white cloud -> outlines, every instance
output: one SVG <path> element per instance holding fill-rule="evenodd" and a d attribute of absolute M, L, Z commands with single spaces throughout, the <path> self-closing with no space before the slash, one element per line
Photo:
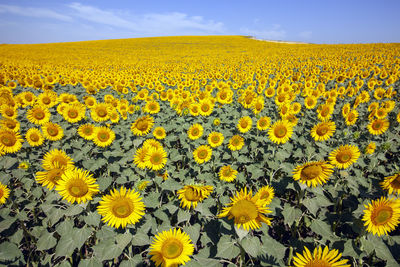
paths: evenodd
<path fill-rule="evenodd" d="M 45 8 L 44 8 L 22 7 L 13 5 L 4 5 L 0 4 L 0 14 L 2 13 L 6 13 L 23 16 L 29 17 L 42 18 L 48 18 L 55 19 L 63 21 L 72 21 L 72 17 L 64 15 L 56 12 L 52 10 Z"/>
<path fill-rule="evenodd" d="M 242 27 L 240 30 L 243 34 L 253 36 L 260 39 L 273 40 L 284 40 L 286 37 L 286 31 L 282 29 L 281 28 L 279 24 L 274 24 L 272 28 L 271 29 L 263 30 L 254 29 L 250 29 L 246 27 Z"/>
<path fill-rule="evenodd" d="M 298 36 L 303 39 L 307 40 L 311 38 L 312 36 L 312 31 L 303 31 L 299 33 Z"/>

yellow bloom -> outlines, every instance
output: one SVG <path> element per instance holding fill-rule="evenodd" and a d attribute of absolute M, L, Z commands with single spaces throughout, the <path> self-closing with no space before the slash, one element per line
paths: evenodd
<path fill-rule="evenodd" d="M 181 200 L 180 204 L 183 208 L 190 209 L 191 207 L 196 208 L 197 204 L 202 201 L 210 195 L 213 190 L 213 186 L 187 185 L 181 189 L 177 191 L 178 198 Z"/>
<path fill-rule="evenodd" d="M 147 153 L 144 159 L 146 167 L 153 170 L 158 170 L 162 169 L 165 165 L 167 161 L 167 154 L 165 150 L 163 149 L 150 148 L 147 152 Z"/>
<path fill-rule="evenodd" d="M 322 185 L 328 181 L 333 172 L 333 166 L 328 163 L 324 161 L 316 161 L 314 162 L 309 162 L 302 165 L 298 165 L 293 172 L 293 176 L 294 180 L 299 181 L 304 184 L 308 184 L 306 185 L 315 187 L 321 184 Z"/>
<path fill-rule="evenodd" d="M 166 132 L 164 128 L 162 127 L 156 127 L 153 132 L 153 135 L 155 138 L 160 140 L 165 138 L 166 136 Z"/>
<path fill-rule="evenodd" d="M 249 116 L 245 116 L 240 119 L 237 125 L 238 129 L 241 133 L 245 133 L 249 131 L 251 129 L 252 125 L 252 121 L 250 117 Z"/>
<path fill-rule="evenodd" d="M 64 135 L 63 128 L 62 130 L 61 126 L 55 123 L 49 122 L 43 124 L 42 127 L 43 134 L 46 139 L 53 141 L 57 141 L 61 139 Z"/>
<path fill-rule="evenodd" d="M 268 133 L 269 135 L 269 139 L 273 142 L 279 144 L 283 144 L 287 142 L 293 134 L 293 130 L 291 126 L 289 125 L 287 121 L 276 121 L 271 127 Z"/>
<path fill-rule="evenodd" d="M 224 181 L 231 182 L 235 180 L 238 172 L 229 165 L 221 167 L 221 168 L 219 172 L 219 176 L 220 180 Z"/>
<path fill-rule="evenodd" d="M 1 152 L 6 153 L 15 153 L 19 151 L 21 149 L 23 140 L 19 133 L 4 129 L 0 129 L 0 154 L 1 156 Z"/>
<path fill-rule="evenodd" d="M 7 188 L 8 187 L 0 182 L 0 204 L 4 204 L 6 201 L 6 200 L 9 196 L 10 190 Z"/>
<path fill-rule="evenodd" d="M 49 152 L 47 152 L 44 156 L 42 166 L 45 170 L 51 170 L 51 169 L 60 167 L 61 168 L 69 168 L 74 166 L 74 164 L 72 160 L 64 151 L 56 149 L 54 149 Z"/>
<path fill-rule="evenodd" d="M 333 165 L 340 169 L 345 169 L 349 167 L 351 165 L 356 162 L 360 155 L 360 151 L 359 151 L 358 147 L 357 147 L 353 145 L 343 145 L 345 146 L 341 146 L 337 149 L 331 152 L 329 156 L 329 159 L 332 165 Z"/>
<path fill-rule="evenodd" d="M 376 143 L 374 142 L 370 142 L 366 148 L 365 151 L 366 154 L 373 154 L 375 151 L 376 147 Z"/>
<path fill-rule="evenodd" d="M 207 162 L 211 159 L 212 153 L 212 148 L 207 145 L 203 145 L 201 146 L 200 146 L 193 151 L 193 156 L 195 160 L 198 164 L 203 164 L 201 163 Z"/>
<path fill-rule="evenodd" d="M 232 151 L 240 150 L 244 145 L 244 138 L 239 135 L 234 135 L 229 141 L 228 148 Z"/>
<path fill-rule="evenodd" d="M 257 129 L 261 131 L 267 130 L 270 126 L 271 122 L 271 118 L 270 118 L 266 116 L 262 117 L 257 121 Z"/>
<path fill-rule="evenodd" d="M 35 128 L 30 128 L 26 133 L 25 138 L 29 144 L 30 146 L 34 147 L 42 145 L 44 141 L 44 138 L 41 133 L 39 129 Z"/>
<path fill-rule="evenodd" d="M 275 193 L 274 192 L 274 188 L 268 185 L 266 185 L 259 189 L 257 193 L 254 195 L 255 199 L 258 199 L 265 200 L 266 204 L 269 205 L 274 197 Z"/>
<path fill-rule="evenodd" d="M 224 139 L 224 137 L 222 133 L 218 132 L 213 132 L 211 133 L 210 133 L 207 139 L 210 146 L 214 148 L 219 146 L 223 143 Z"/>
<path fill-rule="evenodd" d="M 17 120 L 13 119 L 4 119 L 0 121 L 0 127 L 4 129 L 9 130 L 14 132 L 18 132 L 20 129 L 20 124 Z"/>
<path fill-rule="evenodd" d="M 387 177 L 385 177 L 383 182 L 380 183 L 381 187 L 385 190 L 387 190 L 389 194 L 395 194 L 400 195 L 400 173 L 397 173 L 397 174 Z"/>
<path fill-rule="evenodd" d="M 102 147 L 106 147 L 110 145 L 115 139 L 115 135 L 114 131 L 107 127 L 103 126 L 96 128 L 95 133 L 93 139 L 94 143 L 98 146 Z"/>
<path fill-rule="evenodd" d="M 328 267 L 350 267 L 350 264 L 345 264 L 349 261 L 346 259 L 340 260 L 342 254 L 338 252 L 339 251 L 335 249 L 329 250 L 327 245 L 323 250 L 321 246 L 314 249 L 313 253 L 310 252 L 308 248 L 304 246 L 303 256 L 299 253 L 296 253 L 296 256 L 293 257 L 293 263 L 295 267 L 323 267 L 321 266 Z"/>
<path fill-rule="evenodd" d="M 139 136 L 147 135 L 150 131 L 154 124 L 154 119 L 150 116 L 146 115 L 148 116 L 141 117 L 136 120 L 131 126 L 131 131 L 132 131 L 134 135 Z"/>
<path fill-rule="evenodd" d="M 203 129 L 202 125 L 198 124 L 193 124 L 189 129 L 187 133 L 188 133 L 188 137 L 192 140 L 195 140 L 201 137 L 203 133 L 204 129 Z"/>
<path fill-rule="evenodd" d="M 332 137 L 336 129 L 336 126 L 334 122 L 332 121 L 324 121 L 326 122 L 321 122 L 314 126 L 311 131 L 311 135 L 314 139 L 316 141 L 323 141 L 327 140 L 331 137 Z"/>
<path fill-rule="evenodd" d="M 63 116 L 65 120 L 71 123 L 75 123 L 78 122 L 84 118 L 86 109 L 84 104 L 79 103 L 74 103 L 70 105 L 66 105 L 62 112 L 62 116 Z"/>
<path fill-rule="evenodd" d="M 80 126 L 77 131 L 80 136 L 87 140 L 93 140 L 94 136 L 95 136 L 96 128 L 93 124 L 84 124 Z"/>
<path fill-rule="evenodd" d="M 20 163 L 18 167 L 19 169 L 23 169 L 25 170 L 29 169 L 30 165 L 28 161 L 24 161 L 20 162 Z"/>
<path fill-rule="evenodd" d="M 369 132 L 374 135 L 379 135 L 384 133 L 389 127 L 390 123 L 388 119 L 375 119 L 370 122 L 367 127 Z"/>
<path fill-rule="evenodd" d="M 145 159 L 149 150 L 150 149 L 144 146 L 136 150 L 133 161 L 136 166 L 141 169 L 145 169 L 147 166 Z"/>
<path fill-rule="evenodd" d="M 36 175 L 36 181 L 43 186 L 47 187 L 50 190 L 57 185 L 62 176 L 67 169 L 68 168 L 63 168 L 59 167 L 58 163 L 55 163 L 56 168 L 55 166 L 53 169 L 47 170 L 43 172 L 37 172 Z"/>
<path fill-rule="evenodd" d="M 111 106 L 109 104 L 105 103 L 96 103 L 92 109 L 91 110 L 91 116 L 94 121 L 99 122 L 103 122 L 108 120 L 109 119 L 109 115 L 111 110 Z"/>
<path fill-rule="evenodd" d="M 27 117 L 30 122 L 38 125 L 42 125 L 45 123 L 49 122 L 51 114 L 47 108 L 43 108 L 39 106 L 35 106 L 30 109 L 29 109 L 27 113 Z"/>

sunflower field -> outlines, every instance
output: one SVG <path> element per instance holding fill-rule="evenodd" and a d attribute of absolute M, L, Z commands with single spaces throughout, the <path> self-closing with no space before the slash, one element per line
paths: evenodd
<path fill-rule="evenodd" d="M 290 44 L 260 41 L 244 36 L 186 36 L 25 45 L 0 45 L 0 265 L 9 266 L 342 266 L 400 266 L 400 44 L 358 44 L 344 45 Z"/>

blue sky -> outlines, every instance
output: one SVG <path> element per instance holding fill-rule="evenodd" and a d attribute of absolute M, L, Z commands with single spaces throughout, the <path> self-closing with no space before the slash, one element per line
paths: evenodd
<path fill-rule="evenodd" d="M 310 0 L 252 1 L 221 0 L 151 1 L 111 1 L 107 0 L 73 1 L 55 0 L 37 1 L 8 1 L 0 0 L 0 43 L 42 43 L 142 37 L 188 35 L 251 35 L 261 39 L 265 39 L 322 43 L 355 43 L 400 42 L 400 21 L 397 16 L 400 9 L 400 0 L 325 0 L 314 1 Z"/>

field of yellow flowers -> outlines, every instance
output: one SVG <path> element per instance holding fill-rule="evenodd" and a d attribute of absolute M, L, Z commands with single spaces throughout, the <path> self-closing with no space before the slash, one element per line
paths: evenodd
<path fill-rule="evenodd" d="M 400 101 L 400 44 L 363 44 L 341 45 L 291 44 L 264 42 L 241 36 L 187 36 L 26 45 L 0 45 L 0 265 L 15 266 L 175 266 L 183 264 L 190 266 L 397 266 L 400 262 Z"/>

